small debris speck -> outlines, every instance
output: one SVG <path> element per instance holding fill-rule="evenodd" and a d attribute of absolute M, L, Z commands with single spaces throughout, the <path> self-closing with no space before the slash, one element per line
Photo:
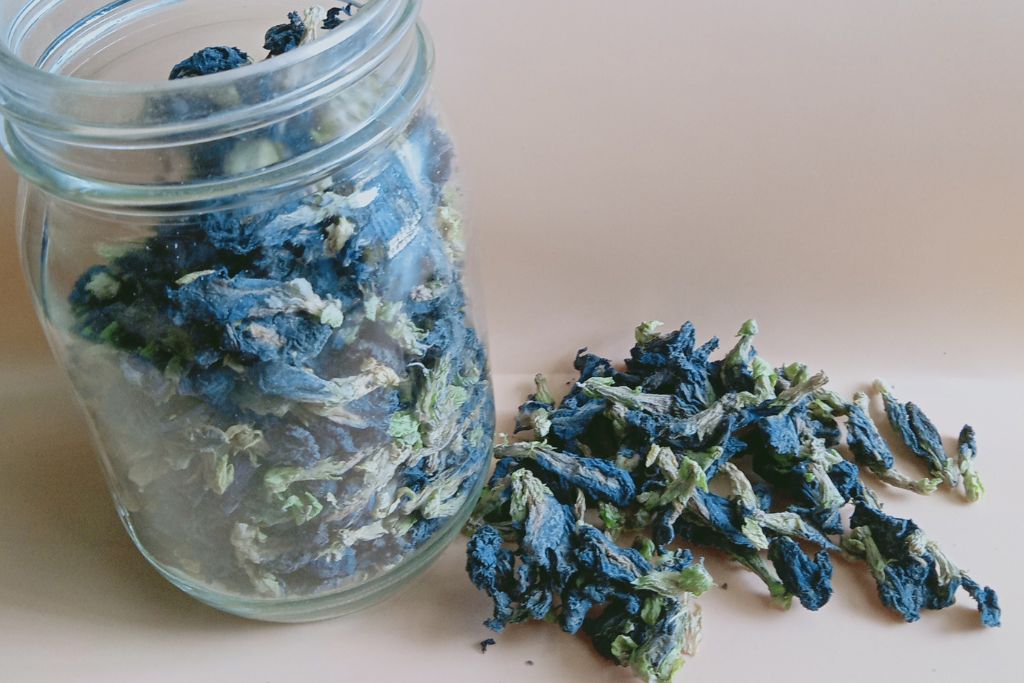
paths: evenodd
<path fill-rule="evenodd" d="M 721 586 L 721 589 L 724 590 L 728 590 L 728 584 L 727 582 L 723 582 Z"/>
<path fill-rule="evenodd" d="M 496 644 L 496 641 L 492 638 L 487 638 L 487 639 L 480 641 L 479 645 L 482 653 L 486 653 L 488 647 Z"/>
<path fill-rule="evenodd" d="M 533 666 L 534 664 L 535 663 L 531 660 L 527 660 L 526 659 L 525 664 L 529 666 Z"/>

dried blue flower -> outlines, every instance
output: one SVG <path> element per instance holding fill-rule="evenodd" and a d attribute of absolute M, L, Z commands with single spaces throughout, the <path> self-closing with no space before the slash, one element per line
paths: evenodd
<path fill-rule="evenodd" d="M 687 514 L 680 517 L 674 528 L 683 538 L 692 540 L 700 544 L 718 548 L 730 552 L 740 549 L 757 550 L 757 546 L 744 532 L 744 516 L 741 509 L 725 497 L 698 489 L 690 500 Z M 656 536 L 655 540 L 665 544 L 671 543 L 672 537 L 660 539 Z"/>
<path fill-rule="evenodd" d="M 967 499 L 972 502 L 976 502 L 984 496 L 985 490 L 984 486 L 974 464 L 977 456 L 977 445 L 975 431 L 970 425 L 965 425 L 961 430 L 958 440 L 958 468 L 962 477 Z"/>
<path fill-rule="evenodd" d="M 847 406 L 847 443 L 859 463 L 867 468 L 883 481 L 891 485 L 925 495 L 929 495 L 935 491 L 942 479 L 930 479 L 912 480 L 895 470 L 895 458 L 868 413 L 868 398 L 866 394 L 859 392 L 854 395 L 852 403 Z"/>
<path fill-rule="evenodd" d="M 710 579 L 688 552 L 674 551 L 672 543 L 688 541 L 720 550 L 762 579 L 774 603 L 787 608 L 795 595 L 807 609 L 819 610 L 831 597 L 832 553 L 840 549 L 867 562 L 883 602 L 912 622 L 923 609 L 941 609 L 951 605 L 960 586 L 976 595 L 984 624 L 998 623 L 998 598 L 975 584 L 912 522 L 883 514 L 855 463 L 846 461 L 838 449 L 844 436 L 857 461 L 888 482 L 924 492 L 936 484 L 930 479 L 914 482 L 894 471 L 892 453 L 867 414 L 865 395 L 849 403 L 825 388 L 828 378 L 797 363 L 775 368 L 758 356 L 751 343 L 757 326 L 750 320 L 740 331 L 738 344 L 721 362 L 708 359 L 718 340 L 696 349 L 692 324 L 670 334 L 659 334 L 660 323 L 653 321 L 638 325 L 625 372 L 616 372 L 608 360 L 580 351 L 575 364 L 581 376 L 558 406 L 544 384 L 521 407 L 516 427 L 530 429 L 548 442 L 506 443 L 495 450 L 499 460 L 470 528 L 487 524 L 524 556 L 525 524 L 512 515 L 511 481 L 526 468 L 547 485 L 558 525 L 565 529 L 569 516 L 578 520 L 565 535 L 570 548 L 559 596 L 544 582 L 519 581 L 529 589 L 514 596 L 514 620 L 557 617 L 566 632 L 588 632 L 596 650 L 647 680 L 664 681 L 678 668 L 680 643 L 695 639 L 697 619 L 688 596 L 710 588 Z M 907 416 L 907 427 L 914 438 L 932 443 L 922 418 Z M 595 503 L 603 531 L 585 522 L 586 502 Z M 709 481 L 725 479 L 728 497 L 709 490 Z M 631 549 L 618 547 L 614 539 L 637 533 Z M 841 514 L 847 505 L 855 505 L 848 533 Z M 761 481 L 748 480 L 746 456 Z M 811 556 L 800 542 L 815 543 L 821 549 Z M 965 461 L 971 458 L 971 439 L 964 436 Z M 556 547 L 549 557 L 565 558 L 564 546 Z M 842 535 L 840 547 L 828 536 Z M 635 489 L 635 498 L 617 495 Z"/>
<path fill-rule="evenodd" d="M 278 56 L 299 46 L 306 31 L 306 27 L 299 12 L 290 12 L 288 16 L 289 22 L 271 27 L 266 33 L 263 48 L 268 50 L 271 56 Z"/>
<path fill-rule="evenodd" d="M 962 575 L 961 580 L 964 588 L 977 603 L 982 622 L 987 627 L 1000 627 L 1001 615 L 998 598 L 994 590 L 988 587 L 982 587 L 966 575 Z"/>
<path fill-rule="evenodd" d="M 978 603 L 983 625 L 999 626 L 998 600 L 992 589 L 976 590 L 977 585 L 950 560 L 936 543 L 932 541 L 910 520 L 891 517 L 872 507 L 862 503 L 857 505 L 850 522 L 853 530 L 843 543 L 844 548 L 853 555 L 865 560 L 876 581 L 883 604 L 898 611 L 907 622 L 917 621 L 921 609 L 942 609 L 954 604 L 956 588 L 963 586 Z"/>
<path fill-rule="evenodd" d="M 499 532 L 491 526 L 482 526 L 472 535 L 467 548 L 467 570 L 474 585 L 488 594 L 494 602 L 494 617 L 485 623 L 488 627 L 500 632 L 514 617 L 514 608 L 515 578 L 513 574 L 515 558 L 511 550 L 503 548 L 504 540 Z"/>
<path fill-rule="evenodd" d="M 688 606 L 675 601 L 671 601 L 660 618 L 653 627 L 652 632 L 644 635 L 640 642 L 631 639 L 623 644 L 620 640 L 619 658 L 625 660 L 638 677 L 651 683 L 670 683 L 684 663 L 683 654 L 695 654 L 697 645 L 699 641 L 700 613 L 691 611 Z"/>
<path fill-rule="evenodd" d="M 576 571 L 573 580 L 563 597 L 563 608 L 561 616 L 562 629 L 569 633 L 575 633 L 581 628 L 588 613 L 596 605 L 605 603 L 614 596 L 625 598 L 630 593 L 630 586 L 641 577 L 653 571 L 652 565 L 635 549 L 618 547 L 605 533 L 587 524 L 583 524 L 576 530 L 572 558 Z"/>
<path fill-rule="evenodd" d="M 169 75 L 169 80 L 175 80 L 212 74 L 230 70 L 252 64 L 250 57 L 243 51 L 235 47 L 220 46 L 204 48 L 174 66 Z"/>
<path fill-rule="evenodd" d="M 945 452 L 940 433 L 931 421 L 915 403 L 901 403 L 894 395 L 890 387 L 881 381 L 875 381 L 875 387 L 882 394 L 888 419 L 893 429 L 897 432 L 904 443 L 914 454 L 925 462 L 932 477 L 941 479 L 954 488 L 959 485 L 959 473 L 955 465 Z"/>
<path fill-rule="evenodd" d="M 753 362 L 757 354 L 753 346 L 753 339 L 758 333 L 758 324 L 752 319 L 745 322 L 736 335 L 739 340 L 734 348 L 730 351 L 722 362 L 720 368 L 720 376 L 723 387 L 731 391 L 754 391 L 754 373 Z"/>
<path fill-rule="evenodd" d="M 769 557 L 787 591 L 798 598 L 805 608 L 813 611 L 819 609 L 827 603 L 832 593 L 831 579 L 832 567 L 827 551 L 819 551 L 813 559 L 806 554 L 796 542 L 785 536 L 781 536 L 772 540 L 768 550 Z"/>
<path fill-rule="evenodd" d="M 559 451 L 542 442 L 519 442 L 501 445 L 495 447 L 495 457 L 513 459 L 523 464 L 527 461 L 536 465 L 535 474 L 553 489 L 567 495 L 579 489 L 592 503 L 605 502 L 624 508 L 632 504 L 636 494 L 635 485 L 630 475 L 606 460 L 587 458 Z"/>
<path fill-rule="evenodd" d="M 551 415 L 555 409 L 555 402 L 547 385 L 547 380 L 541 373 L 535 376 L 536 393 L 528 395 L 528 400 L 519 407 L 515 425 L 515 433 L 532 430 L 537 438 L 542 439 L 547 436 L 551 428 Z"/>
<path fill-rule="evenodd" d="M 338 27 L 346 20 L 341 17 L 351 17 L 353 14 L 353 4 L 349 3 L 342 7 L 338 7 L 327 9 L 327 16 L 322 25 L 325 30 L 332 30 Z"/>
<path fill-rule="evenodd" d="M 697 413 L 709 406 L 712 395 L 708 374 L 709 357 L 719 345 L 716 337 L 697 348 L 694 326 L 688 321 L 679 330 L 667 335 L 659 335 L 656 331 L 662 324 L 657 321 L 640 324 L 636 332 L 637 345 L 632 349 L 626 362 L 627 374 L 617 376 L 629 386 L 638 387 L 647 392 L 671 394 L 677 398 L 687 414 Z"/>

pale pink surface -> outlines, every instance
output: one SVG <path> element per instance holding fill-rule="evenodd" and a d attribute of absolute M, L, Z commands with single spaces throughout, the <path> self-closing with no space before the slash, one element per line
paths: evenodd
<path fill-rule="evenodd" d="M 838 390 L 853 391 L 880 374 L 925 408 L 949 437 L 967 420 L 978 429 L 987 499 L 969 507 L 952 494 L 887 496 L 890 512 L 914 517 L 957 561 L 1000 591 L 1006 626 L 983 632 L 968 602 L 906 626 L 878 606 L 873 585 L 861 568 L 837 563 L 836 595 L 821 613 L 772 611 L 752 577 L 712 557 L 708 566 L 727 587 L 703 597 L 706 632 L 702 650 L 679 680 L 1020 680 L 1023 541 L 1019 532 L 1024 470 L 1021 453 L 1024 217 L 1024 72 L 1024 7 L 1014 2 L 829 3 L 621 2 L 578 0 L 523 4 L 428 0 L 425 13 L 438 47 L 437 90 L 457 134 L 472 203 L 503 429 L 535 370 L 565 371 L 578 345 L 618 360 L 628 350 L 632 325 L 644 318 L 697 322 L 699 334 L 729 337 L 746 317 L 757 316 L 763 329 L 758 347 L 771 361 L 801 360 L 831 372 Z M 15 681 L 473 681 L 629 681 L 630 676 L 592 655 L 588 644 L 546 625 L 511 628 L 485 656 L 476 649 L 490 606 L 465 578 L 458 542 L 415 586 L 379 607 L 336 622 L 298 626 L 261 625 L 228 617 L 196 603 L 163 581 L 134 550 L 114 514 L 78 412 L 42 346 L 12 252 L 13 174 L 0 169 L 1 291 L 5 292 L 0 329 L 0 679 Z"/>
<path fill-rule="evenodd" d="M 0 653 L 5 680 L 116 683 L 202 681 L 291 683 L 295 681 L 450 681 L 454 683 L 553 681 L 630 681 L 629 673 L 598 658 L 582 638 L 569 637 L 550 624 L 511 627 L 484 656 L 476 643 L 492 634 L 480 624 L 491 613 L 488 599 L 473 588 L 463 570 L 463 542 L 458 540 L 416 584 L 379 606 L 339 620 L 298 626 L 257 624 L 221 614 L 190 599 L 159 577 L 134 549 L 115 516 L 101 476 L 90 454 L 86 431 L 54 370 L 7 372 L 8 388 L 0 399 L 5 454 L 0 489 Z M 987 681 L 1020 680 L 1015 648 L 1022 641 L 1021 614 L 1020 467 L 1016 448 L 1019 417 L 1005 382 L 931 376 L 893 375 L 906 395 L 920 397 L 940 425 L 949 426 L 970 417 L 981 435 L 988 500 L 972 507 L 947 494 L 923 500 L 909 495 L 887 496 L 889 512 L 911 514 L 951 555 L 981 579 L 999 588 L 1007 624 L 1000 630 L 981 630 L 973 604 L 966 601 L 908 626 L 878 606 L 873 583 L 861 566 L 836 563 L 836 595 L 822 611 L 810 614 L 797 606 L 785 613 L 769 607 L 764 588 L 746 572 L 710 554 L 707 564 L 721 587 L 703 597 L 705 636 L 700 654 L 685 666 L 679 680 L 706 681 L 766 679 L 798 682 L 896 680 L 965 681 L 984 671 Z M 497 383 L 506 428 L 516 398 L 529 387 L 529 376 L 502 376 Z M 840 380 L 837 388 L 855 390 L 857 384 Z M 853 375 L 836 371 L 837 381 Z"/>

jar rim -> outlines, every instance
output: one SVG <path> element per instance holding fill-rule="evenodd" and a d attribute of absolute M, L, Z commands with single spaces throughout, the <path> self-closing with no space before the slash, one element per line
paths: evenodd
<path fill-rule="evenodd" d="M 276 195 L 323 176 L 333 168 L 353 163 L 389 142 L 413 115 L 425 96 L 433 66 L 432 43 L 417 19 L 421 0 L 369 0 L 364 10 L 320 40 L 298 47 L 268 62 L 201 77 L 149 84 L 118 84 L 112 95 L 103 89 L 106 82 L 77 79 L 77 91 L 54 89 L 41 93 L 17 91 L 0 78 L 0 146 L 23 178 L 55 195 L 100 210 L 137 210 L 145 213 L 194 211 L 195 207 L 240 201 L 240 195 Z M 276 122 L 295 117 L 323 103 L 332 102 L 349 87 L 361 88 L 364 80 L 373 92 L 372 108 L 342 134 L 267 167 L 182 182 L 176 179 L 146 185 L 95 171 L 118 167 L 118 161 L 136 151 L 171 150 L 270 129 Z M 233 103 L 213 112 L 159 113 L 156 120 L 131 118 L 162 97 L 214 97 L 229 84 L 235 89 L 273 94 Z M 370 77 L 386 63 L 395 77 L 381 90 Z M 37 76 L 62 78 L 36 68 Z"/>
<path fill-rule="evenodd" d="M 0 41 L 0 83 L 17 82 L 52 88 L 93 91 L 102 90 L 112 95 L 170 94 L 197 87 L 197 81 L 192 79 L 137 81 L 125 81 L 85 78 L 48 71 L 25 61 L 11 51 L 6 41 Z M 378 17 L 387 5 L 392 5 L 403 0 L 367 0 L 353 17 L 319 39 L 299 46 L 280 55 L 244 66 L 246 76 L 256 73 L 264 75 L 278 71 L 286 70 L 291 66 L 332 49 Z M 226 82 L 239 78 L 239 68 L 203 76 L 199 86 L 212 90 L 223 86 Z M 418 5 L 421 0 L 410 0 Z M 0 109 L 3 102 L 0 98 Z"/>
<path fill-rule="evenodd" d="M 372 58 L 370 47 L 393 34 L 406 32 L 418 15 L 422 0 L 366 0 L 353 17 L 322 37 L 277 56 L 239 68 L 194 78 L 137 82 L 82 78 L 49 71 L 25 61 L 11 51 L 8 39 L 0 40 L 0 117 L 15 121 L 19 127 L 41 131 L 59 138 L 76 138 L 82 140 L 123 139 L 125 126 L 105 119 L 106 113 L 86 119 L 82 111 L 107 112 L 114 117 L 120 100 L 183 96 L 214 97 L 226 87 L 232 85 L 255 90 L 254 86 L 273 78 L 283 78 L 306 66 L 328 62 L 338 68 L 357 69 L 361 62 Z M 146 130 L 182 129 L 182 120 L 169 119 L 145 123 Z M 353 36 L 370 34 L 373 38 L 365 48 L 352 47 Z M 240 112 L 269 102 L 263 101 L 235 109 Z M 79 100 L 91 103 L 83 107 L 67 106 Z M 104 129 L 118 132 L 104 135 Z"/>

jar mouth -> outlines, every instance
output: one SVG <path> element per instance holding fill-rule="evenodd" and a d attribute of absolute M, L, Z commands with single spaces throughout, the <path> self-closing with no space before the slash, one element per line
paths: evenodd
<path fill-rule="evenodd" d="M 187 125 L 200 119 L 181 118 L 181 111 L 163 116 L 153 113 L 143 120 L 130 120 L 122 114 L 141 101 L 184 96 L 214 98 L 229 85 L 245 92 L 257 93 L 269 83 L 288 82 L 293 91 L 304 86 L 325 85 L 344 87 L 344 76 L 364 72 L 381 58 L 382 49 L 392 45 L 407 33 L 417 18 L 421 0 L 365 0 L 352 18 L 315 40 L 277 56 L 236 69 L 194 78 L 171 80 L 124 81 L 86 78 L 50 71 L 26 61 L 12 51 L 12 30 L 0 37 L 0 115 L 27 129 L 40 131 L 57 138 L 102 144 L 104 138 L 109 137 L 120 143 L 131 137 L 143 137 L 156 132 L 173 131 L 177 133 L 201 127 Z M 232 114 L 240 116 L 253 107 L 270 105 L 274 99 L 294 99 L 293 93 L 273 95 L 217 112 L 220 117 Z M 126 7 L 132 0 L 115 0 L 102 9 Z"/>
<path fill-rule="evenodd" d="M 0 145 L 23 177 L 54 194 L 96 208 L 166 212 L 189 211 L 199 206 L 228 204 L 244 194 L 283 194 L 355 162 L 388 143 L 409 122 L 425 96 L 433 64 L 433 51 L 424 29 L 417 22 L 421 0 L 369 0 L 353 18 L 320 38 L 268 60 L 221 73 L 172 81 L 140 82 L 99 81 L 51 73 L 18 60 L 7 48 L 0 55 Z M 243 167 L 201 168 L 188 160 L 221 158 L 223 145 L 263 140 L 278 147 L 277 157 L 269 161 L 254 158 L 244 160 Z M 275 145 L 281 135 L 297 135 L 285 145 Z"/>
<path fill-rule="evenodd" d="M 111 95 L 122 95 L 168 93 L 200 87 L 191 79 L 166 80 L 149 80 L 140 82 L 87 78 L 53 72 L 26 62 L 11 51 L 7 40 L 0 40 L 0 82 L 13 83 L 30 83 L 36 87 L 92 91 L 100 88 Z M 287 69 L 297 63 L 332 49 L 377 19 L 387 4 L 394 4 L 393 0 L 367 0 L 351 3 L 361 8 L 353 17 L 319 39 L 303 45 L 270 59 L 259 61 L 244 67 L 247 75 L 255 75 L 257 68 L 264 74 Z M 239 76 L 238 69 L 205 75 L 200 86 L 210 89 L 214 89 Z M 131 0 L 115 0 L 110 6 L 124 5 Z"/>

